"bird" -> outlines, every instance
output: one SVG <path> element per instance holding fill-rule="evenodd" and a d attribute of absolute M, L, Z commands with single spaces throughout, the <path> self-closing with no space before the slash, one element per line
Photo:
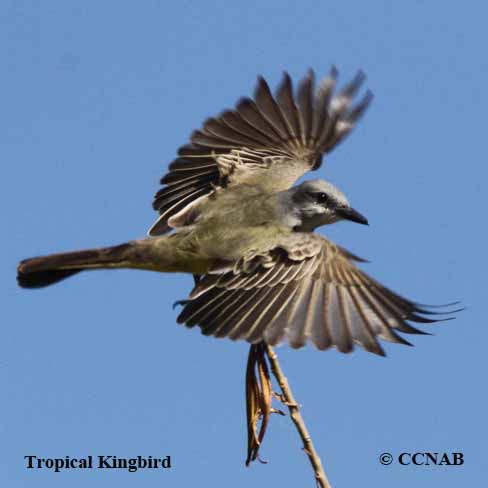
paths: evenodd
<path fill-rule="evenodd" d="M 193 132 L 188 143 L 179 148 L 178 154 L 161 180 L 162 187 L 155 195 L 152 206 L 160 215 L 144 238 L 113 246 L 30 258 L 20 262 L 17 269 L 18 284 L 24 288 L 40 288 L 51 285 L 85 270 L 128 268 L 167 273 L 185 273 L 193 275 L 195 283 L 187 298 L 178 302 L 183 307 L 176 321 L 190 328 L 198 326 L 204 335 L 273 346 L 285 342 L 297 349 L 309 343 L 321 350 L 332 348 L 349 354 L 357 345 L 376 355 L 385 355 L 381 341 L 411 345 L 402 334 L 427 334 L 411 323 L 427 324 L 452 319 L 452 303 L 436 307 L 417 303 L 398 294 L 380 283 L 359 268 L 364 260 L 316 232 L 317 228 L 343 221 L 367 225 L 367 218 L 353 208 L 342 191 L 324 179 L 313 179 L 297 184 L 297 180 L 310 171 L 319 170 L 325 158 L 346 138 L 370 105 L 373 96 L 369 89 L 358 98 L 366 76 L 361 70 L 341 88 L 337 88 L 338 70 L 333 66 L 329 73 L 317 83 L 311 68 L 294 89 L 290 75 L 285 72 L 274 94 L 263 77 L 258 77 L 253 97 L 240 98 L 234 107 L 206 120 L 199 130 Z"/>

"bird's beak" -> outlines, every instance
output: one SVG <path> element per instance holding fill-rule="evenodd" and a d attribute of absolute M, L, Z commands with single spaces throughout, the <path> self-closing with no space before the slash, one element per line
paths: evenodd
<path fill-rule="evenodd" d="M 354 209 L 350 207 L 340 207 L 336 209 L 336 214 L 342 218 L 348 220 L 365 225 L 369 225 L 367 220 L 364 216 Z"/>

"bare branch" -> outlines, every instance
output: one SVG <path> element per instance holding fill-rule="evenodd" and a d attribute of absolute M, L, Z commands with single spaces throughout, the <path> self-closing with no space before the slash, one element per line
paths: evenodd
<path fill-rule="evenodd" d="M 283 402 L 288 408 L 292 419 L 303 442 L 303 450 L 307 455 L 313 468 L 317 485 L 322 488 L 332 488 L 326 476 L 319 456 L 316 451 L 309 433 L 302 417 L 297 403 L 293 395 L 287 380 L 281 368 L 276 354 L 271 346 L 266 345 L 266 353 L 270 362 L 271 370 L 277 381 L 281 390 L 283 398 Z"/>

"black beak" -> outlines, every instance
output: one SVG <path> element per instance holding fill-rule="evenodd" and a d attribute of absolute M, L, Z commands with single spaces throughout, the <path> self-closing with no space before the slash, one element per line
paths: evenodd
<path fill-rule="evenodd" d="M 350 207 L 338 207 L 335 211 L 341 218 L 365 225 L 369 225 L 367 220 L 364 216 L 354 209 Z"/>

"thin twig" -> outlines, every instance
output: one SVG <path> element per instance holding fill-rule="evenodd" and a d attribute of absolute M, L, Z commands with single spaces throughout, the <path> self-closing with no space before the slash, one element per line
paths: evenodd
<path fill-rule="evenodd" d="M 266 345 L 266 353 L 270 362 L 271 370 L 279 385 L 282 393 L 283 399 L 289 410 L 291 419 L 294 423 L 303 442 L 303 450 L 307 455 L 313 468 L 317 485 L 323 488 L 332 488 L 326 476 L 319 456 L 314 447 L 312 440 L 302 417 L 297 403 L 293 395 L 287 380 L 283 373 L 276 354 L 270 345 Z"/>

